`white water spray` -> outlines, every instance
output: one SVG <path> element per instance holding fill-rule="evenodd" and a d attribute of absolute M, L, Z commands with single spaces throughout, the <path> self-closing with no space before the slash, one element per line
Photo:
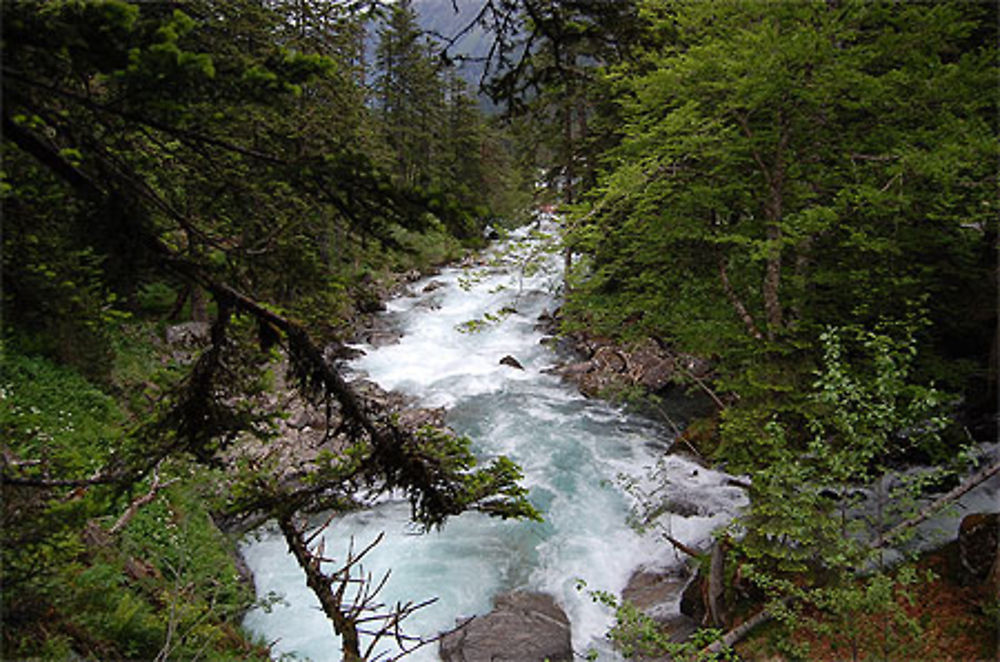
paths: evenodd
<path fill-rule="evenodd" d="M 408 504 L 390 499 L 372 509 L 339 517 L 325 533 L 327 554 L 342 559 L 352 536 L 361 547 L 385 531 L 385 539 L 366 559 L 365 567 L 377 578 L 385 571 L 393 572 L 381 596 L 387 604 L 439 598 L 407 621 L 409 633 L 430 636 L 454 626 L 457 618 L 487 613 L 496 594 L 520 588 L 551 593 L 570 616 L 575 651 L 600 650 L 602 659 L 619 659 L 604 640 L 612 616 L 576 586 L 581 578 L 592 588 L 620 593 L 633 572 L 641 566 L 662 566 L 670 554 L 655 536 L 642 536 L 625 524 L 632 498 L 621 486 L 620 476 L 641 476 L 665 453 L 670 437 L 659 425 L 602 402 L 586 400 L 572 387 L 543 372 L 558 359 L 543 343 L 537 320 L 543 310 L 552 310 L 561 275 L 557 256 L 539 256 L 539 242 L 523 229 L 494 254 L 492 263 L 472 270 L 448 269 L 433 278 L 442 284 L 431 292 L 421 292 L 431 278 L 413 285 L 418 294 L 391 301 L 388 314 L 397 320 L 404 335 L 398 344 L 367 351 L 352 367 L 385 388 L 418 397 L 420 406 L 447 406 L 449 426 L 473 440 L 473 450 L 483 461 L 505 454 L 522 467 L 532 503 L 544 514 L 544 523 L 498 521 L 472 512 L 450 519 L 442 530 L 419 535 L 410 524 Z M 249 613 L 246 628 L 273 643 L 274 654 L 291 654 L 320 662 L 340 660 L 339 643 L 279 533 L 265 530 L 244 546 L 243 553 L 254 574 L 258 595 L 281 594 L 284 603 Z M 742 493 L 725 486 L 725 475 L 701 469 L 675 455 L 668 465 L 672 489 L 691 489 L 692 498 L 711 506 L 689 517 L 674 516 L 673 534 L 691 545 L 703 541 L 743 503 Z M 406 659 L 438 660 L 436 644 Z M 507 354 L 523 364 L 523 371 L 498 363 Z"/>

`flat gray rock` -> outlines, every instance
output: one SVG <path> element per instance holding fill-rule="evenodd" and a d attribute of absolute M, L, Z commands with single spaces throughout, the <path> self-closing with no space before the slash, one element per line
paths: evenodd
<path fill-rule="evenodd" d="M 550 595 L 531 592 L 514 592 L 499 596 L 492 611 L 484 616 L 478 617 L 440 640 L 440 654 L 443 662 L 552 662 L 569 662 L 573 659 L 570 624 L 567 616 Z"/>

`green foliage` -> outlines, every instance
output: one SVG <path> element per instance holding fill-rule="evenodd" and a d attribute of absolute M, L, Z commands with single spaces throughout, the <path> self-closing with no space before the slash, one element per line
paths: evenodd
<path fill-rule="evenodd" d="M 605 76 L 623 120 L 620 144 L 604 154 L 604 172 L 568 225 L 566 243 L 582 254 L 565 311 L 572 322 L 617 335 L 652 335 L 697 355 L 717 357 L 718 378 L 745 399 L 760 389 L 802 390 L 819 358 L 818 336 L 827 325 L 874 327 L 880 316 L 904 320 L 914 302 L 923 302 L 933 330 L 917 338 L 927 360 L 920 370 L 979 400 L 977 371 L 954 372 L 974 352 L 981 367 L 990 348 L 992 316 L 978 314 L 995 289 L 981 288 L 994 264 L 986 251 L 993 236 L 980 221 L 994 203 L 983 164 L 995 160 L 995 131 L 982 81 L 996 76 L 995 42 L 971 39 L 977 31 L 988 30 L 984 11 L 961 3 L 938 3 L 931 12 L 920 6 L 851 2 L 837 8 L 820 4 L 737 2 L 722 5 L 685 1 L 669 6 L 640 2 L 653 37 L 643 57 L 607 70 Z M 956 305 L 970 314 L 955 315 Z"/>
<path fill-rule="evenodd" d="M 684 642 L 672 641 L 667 631 L 658 623 L 627 600 L 620 601 L 612 594 L 605 591 L 587 589 L 584 581 L 578 579 L 577 590 L 586 590 L 591 599 L 614 612 L 615 623 L 607 636 L 626 659 L 642 659 L 664 657 L 681 662 L 735 661 L 739 659 L 731 648 L 726 647 L 718 652 L 704 652 L 705 648 L 720 638 L 723 632 L 713 628 L 700 628 Z M 597 659 L 597 652 L 592 650 L 587 659 Z"/>
<path fill-rule="evenodd" d="M 101 468 L 113 452 L 126 419 L 113 399 L 93 386 L 72 369 L 60 366 L 43 358 L 23 354 L 6 343 L 3 348 L 3 361 L 0 367 L 0 427 L 6 448 L 21 460 L 40 462 L 44 470 L 66 475 L 86 476 Z"/>
<path fill-rule="evenodd" d="M 86 479 L 114 469 L 116 460 L 133 451 L 125 432 L 130 426 L 118 402 L 70 369 L 40 357 L 25 355 L 8 344 L 5 348 L 0 385 L 0 431 L 4 437 L 2 559 L 4 629 L 3 656 L 12 658 L 80 655 L 89 659 L 130 658 L 153 659 L 163 650 L 184 658 L 207 654 L 210 658 L 259 655 L 240 636 L 234 622 L 253 600 L 252 588 L 239 579 L 232 558 L 233 543 L 220 535 L 206 512 L 204 486 L 212 484 L 201 471 L 139 511 L 118 541 L 102 532 L 102 526 L 112 524 L 135 496 L 149 488 L 149 480 L 140 481 L 125 492 L 99 483 L 87 485 Z M 154 365 L 134 359 L 114 369 L 117 384 L 148 376 Z M 168 475 L 187 479 L 186 467 L 163 468 Z M 72 481 L 65 485 L 44 485 L 49 479 Z M 112 343 L 122 347 L 137 342 L 134 338 Z M 148 361 L 149 343 L 143 346 Z"/>
<path fill-rule="evenodd" d="M 885 534 L 916 512 L 916 500 L 926 484 L 950 469 L 946 466 L 904 475 L 893 470 L 894 457 L 905 449 L 938 442 L 945 422 L 941 414 L 945 398 L 935 389 L 914 384 L 910 378 L 916 351 L 911 329 L 904 328 L 904 336 L 829 328 L 823 335 L 823 369 L 817 373 L 802 431 L 808 434 L 802 441 L 789 437 L 789 427 L 773 415 L 763 426 L 763 434 L 742 437 L 751 461 L 750 509 L 733 524 L 744 576 L 771 597 L 794 597 L 787 624 L 801 625 L 802 615 L 815 608 L 826 630 L 819 632 L 834 642 L 843 640 L 856 655 L 860 639 L 878 636 L 885 655 L 891 658 L 906 657 L 907 643 L 919 638 L 919 625 L 907 617 L 901 603 L 916 597 L 905 593 L 912 579 L 907 570 L 894 579 L 885 570 Z M 870 613 L 879 613 L 879 627 L 869 628 L 862 624 Z M 728 427 L 722 435 L 747 434 L 747 427 Z"/>
<path fill-rule="evenodd" d="M 516 309 L 506 306 L 494 313 L 486 311 L 481 318 L 477 318 L 463 322 L 456 326 L 457 330 L 463 333 L 478 333 L 486 329 L 500 324 L 508 317 L 512 314 L 517 313 Z"/>
<path fill-rule="evenodd" d="M 500 131 L 487 126 L 457 83 L 447 94 L 428 50 L 418 43 L 400 76 L 416 82 L 411 100 L 398 96 L 401 114 L 382 117 L 370 102 L 363 64 L 367 15 L 354 3 L 191 0 L 182 6 L 110 0 L 103 2 L 21 2 L 4 4 L 3 53 L 4 353 L 0 426 L 2 430 L 4 657 L 176 658 L 260 656 L 231 625 L 250 594 L 234 577 L 230 542 L 218 536 L 206 507 L 240 504 L 242 516 L 312 507 L 352 508 L 359 487 L 405 490 L 413 500 L 415 516 L 429 526 L 470 507 L 503 517 L 537 517 L 518 484 L 518 469 L 503 458 L 478 468 L 465 439 L 401 430 L 362 406 L 318 348 L 350 333 L 354 311 L 371 309 L 390 268 L 435 264 L 456 257 L 491 212 L 480 196 L 491 186 L 497 196 L 517 178 L 488 177 L 483 163 L 508 158 Z M 273 428 L 262 390 L 273 385 L 272 360 L 281 345 L 305 396 L 343 407 L 345 454 L 326 454 L 312 476 L 291 486 L 255 467 L 228 477 L 203 469 L 225 463 L 224 451 L 250 436 L 265 444 Z M 208 341 L 164 350 L 155 328 L 166 316 L 212 323 Z M 390 148 L 405 157 L 406 172 L 394 177 Z"/>
<path fill-rule="evenodd" d="M 916 571 L 911 567 L 905 567 L 896 575 L 876 574 L 859 585 L 842 586 L 823 590 L 815 598 L 815 603 L 822 615 L 821 619 L 805 618 L 803 625 L 811 628 L 829 642 L 836 654 L 852 659 L 858 659 L 861 650 L 873 652 L 881 659 L 914 659 L 921 654 L 921 641 L 925 632 L 923 626 L 908 614 L 906 608 L 920 598 L 911 591 L 917 582 Z"/>

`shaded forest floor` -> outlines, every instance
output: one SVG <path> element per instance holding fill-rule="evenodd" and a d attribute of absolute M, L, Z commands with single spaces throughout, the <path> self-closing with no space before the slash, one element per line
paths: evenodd
<path fill-rule="evenodd" d="M 858 614 L 852 619 L 835 620 L 816 613 L 807 614 L 812 623 L 793 630 L 792 645 L 807 651 L 805 659 L 819 661 L 864 660 L 890 660 L 902 662 L 987 661 L 1000 660 L 1000 586 L 986 582 L 969 585 L 962 584 L 957 540 L 922 556 L 916 562 L 917 582 L 906 589 L 898 584 L 895 588 L 899 610 Z M 736 647 L 737 654 L 744 660 L 776 660 L 795 659 L 776 644 L 774 625 L 761 629 Z"/>

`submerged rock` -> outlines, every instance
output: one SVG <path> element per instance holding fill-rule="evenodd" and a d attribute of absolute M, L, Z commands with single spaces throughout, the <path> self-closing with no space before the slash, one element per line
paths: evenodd
<path fill-rule="evenodd" d="M 498 596 L 494 609 L 487 615 L 473 619 L 458 629 L 444 636 L 440 643 L 440 654 L 443 662 L 570 662 L 573 658 L 570 623 L 566 614 L 550 595 L 536 592 L 515 592 Z"/>

